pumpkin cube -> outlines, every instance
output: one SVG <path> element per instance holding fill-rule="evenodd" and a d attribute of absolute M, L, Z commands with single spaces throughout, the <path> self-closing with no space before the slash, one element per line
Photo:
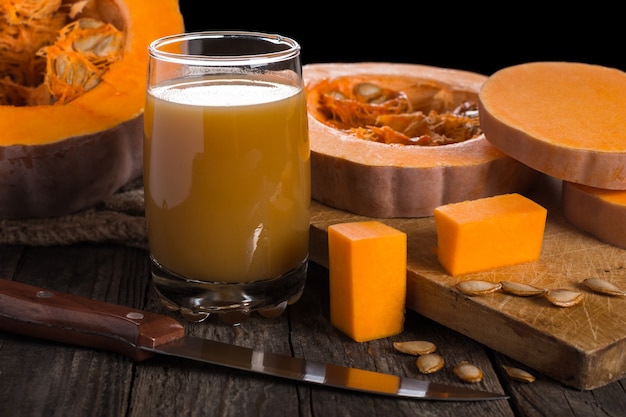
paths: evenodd
<path fill-rule="evenodd" d="M 537 260 L 540 256 L 547 215 L 546 208 L 519 194 L 514 193 L 438 206 L 433 212 L 437 235 L 437 256 L 440 263 L 449 274 L 453 276 L 487 270 Z"/>
<path fill-rule="evenodd" d="M 364 221 L 331 225 L 328 228 L 329 270 L 330 312 L 331 324 L 357 342 L 362 342 L 386 337 L 398 334 L 403 331 L 406 299 L 406 279 L 407 237 L 405 233 L 378 221 Z"/>

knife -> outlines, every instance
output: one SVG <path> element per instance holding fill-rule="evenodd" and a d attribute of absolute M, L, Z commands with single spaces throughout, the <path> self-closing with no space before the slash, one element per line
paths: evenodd
<path fill-rule="evenodd" d="M 182 324 L 176 320 L 167 316 L 41 288 L 0 278 L 0 329 L 18 334 L 119 353 L 137 361 L 142 361 L 159 354 L 168 355 L 304 382 L 367 393 L 414 399 L 456 401 L 499 400 L 509 398 L 500 394 L 414 379 L 332 364 L 327 364 L 186 335 Z"/>

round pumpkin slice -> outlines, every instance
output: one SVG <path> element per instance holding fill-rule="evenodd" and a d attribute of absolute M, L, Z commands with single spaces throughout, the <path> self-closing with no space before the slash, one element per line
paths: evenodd
<path fill-rule="evenodd" d="M 496 72 L 483 84 L 479 97 L 481 127 L 488 140 L 499 149 L 529 166 L 544 173 L 563 180 L 604 189 L 626 189 L 626 131 L 624 122 L 626 113 L 626 73 L 614 68 L 575 62 L 533 62 L 505 68 Z"/>
<path fill-rule="evenodd" d="M 184 31 L 184 24 L 177 0 L 133 0 L 65 1 L 46 0 L 38 2 L 5 2 L 1 6 L 0 36 L 4 37 L 0 45 L 0 197 L 0 218 L 52 217 L 68 214 L 100 202 L 111 195 L 126 183 L 141 176 L 143 164 L 143 114 L 147 65 L 147 46 L 155 38 Z"/>
<path fill-rule="evenodd" d="M 305 65 L 303 69 L 307 98 L 311 153 L 312 198 L 325 205 L 365 216 L 379 218 L 432 216 L 435 207 L 450 203 L 507 193 L 526 191 L 534 182 L 539 173 L 493 147 L 481 132 L 477 115 L 478 92 L 486 77 L 480 74 L 458 70 L 411 64 L 362 62 L 358 63 L 329 63 Z"/>
<path fill-rule="evenodd" d="M 590 234 L 600 240 L 620 248 L 626 249 L 626 190 L 610 190 L 592 187 L 570 182 L 564 180 L 562 191 L 562 204 L 564 217 L 577 228 Z"/>

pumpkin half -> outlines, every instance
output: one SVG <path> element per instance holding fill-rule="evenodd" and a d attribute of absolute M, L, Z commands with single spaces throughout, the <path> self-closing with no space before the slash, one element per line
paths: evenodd
<path fill-rule="evenodd" d="M 152 40 L 166 35 L 183 32 L 184 24 L 177 0 L 153 0 L 147 3 L 142 0 L 49 0 L 36 3 L 15 1 L 9 6 L 3 3 L 0 27 L 0 36 L 12 35 L 13 42 L 18 42 L 21 49 L 32 49 L 32 56 L 15 57 L 16 46 L 0 48 L 0 61 L 7 62 L 14 60 L 16 70 L 9 74 L 3 67 L 0 82 L 0 218 L 48 217 L 68 214 L 95 204 L 110 196 L 127 182 L 142 175 L 143 114 L 147 65 L 147 47 Z M 41 33 L 41 27 L 53 28 L 54 34 Z M 106 31 L 94 36 L 93 30 Z M 27 34 L 20 38 L 17 34 Z"/>
<path fill-rule="evenodd" d="M 575 62 L 532 62 L 502 69 L 493 74 L 484 84 L 479 95 L 481 125 L 488 140 L 499 149 L 531 167 L 546 174 L 567 181 L 605 189 L 626 189 L 626 132 L 624 120 L 626 112 L 626 73 L 614 68 Z"/>
<path fill-rule="evenodd" d="M 312 197 L 323 204 L 365 216 L 379 218 L 432 216 L 434 208 L 445 204 L 528 190 L 539 173 L 493 147 L 485 138 L 478 123 L 477 110 L 478 93 L 487 76 L 465 71 L 412 64 L 361 63 L 308 64 L 303 67 L 309 117 L 312 181 Z"/>

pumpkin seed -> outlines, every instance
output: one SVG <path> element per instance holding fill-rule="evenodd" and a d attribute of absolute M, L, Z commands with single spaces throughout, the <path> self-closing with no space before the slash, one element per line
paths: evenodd
<path fill-rule="evenodd" d="M 456 375 L 463 381 L 473 383 L 482 381 L 483 376 L 483 372 L 479 368 L 472 364 L 467 361 L 461 361 L 455 366 L 453 370 Z"/>
<path fill-rule="evenodd" d="M 403 353 L 414 355 L 423 355 L 432 353 L 436 351 L 436 346 L 434 343 L 427 341 L 419 341 L 396 342 L 393 343 L 394 348 L 399 351 Z"/>
<path fill-rule="evenodd" d="M 118 30 L 112 25 L 90 18 L 84 18 L 72 22 L 61 29 L 55 43 L 41 48 L 36 54 L 41 57 L 45 57 L 47 61 L 47 73 L 45 79 L 46 84 L 58 104 L 63 104 L 70 101 L 97 86 L 108 69 L 113 63 L 121 59 L 124 47 L 124 33 Z"/>
<path fill-rule="evenodd" d="M 502 291 L 512 295 L 521 296 L 532 296 L 542 294 L 548 291 L 544 288 L 540 288 L 530 285 L 526 284 L 507 281 L 501 281 Z"/>
<path fill-rule="evenodd" d="M 534 382 L 535 378 L 532 374 L 522 369 L 510 366 L 504 365 L 502 366 L 506 372 L 512 379 L 523 382 Z"/>
<path fill-rule="evenodd" d="M 596 278 L 586 278 L 583 282 L 587 287 L 596 292 L 608 295 L 621 296 L 626 295 L 626 292 L 610 282 L 602 279 Z"/>
<path fill-rule="evenodd" d="M 416 362 L 416 364 L 420 372 L 427 374 L 433 373 L 442 369 L 445 363 L 444 358 L 440 355 L 435 353 L 432 353 L 419 356 Z"/>
<path fill-rule="evenodd" d="M 545 293 L 545 298 L 553 304 L 560 307 L 570 307 L 578 304 L 584 299 L 584 294 L 580 292 L 566 289 L 553 289 L 555 290 L 550 290 Z"/>
<path fill-rule="evenodd" d="M 501 283 L 495 283 L 487 281 L 477 280 L 469 280 L 457 283 L 456 288 L 463 293 L 470 296 L 479 295 L 483 295 L 491 293 L 498 291 L 502 287 Z"/>
<path fill-rule="evenodd" d="M 382 89 L 378 85 L 371 83 L 365 82 L 357 84 L 354 88 L 354 94 L 358 97 L 362 98 L 369 102 L 376 99 L 380 97 L 382 93 Z"/>

